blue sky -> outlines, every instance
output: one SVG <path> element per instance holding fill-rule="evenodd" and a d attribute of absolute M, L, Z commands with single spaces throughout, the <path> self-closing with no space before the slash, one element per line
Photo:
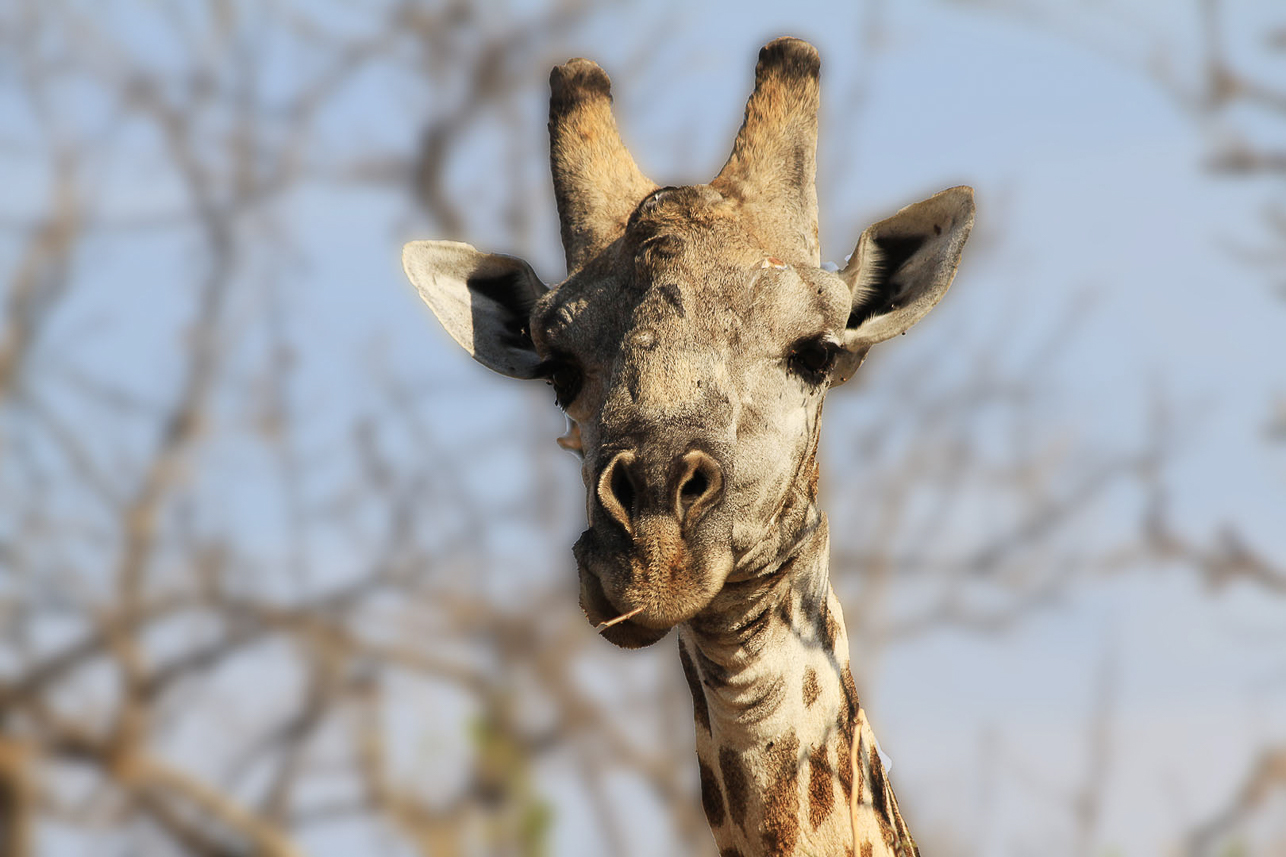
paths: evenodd
<path fill-rule="evenodd" d="M 1286 460 L 1260 433 L 1272 392 L 1286 388 L 1286 360 L 1280 359 L 1286 308 L 1271 292 L 1271 279 L 1232 260 L 1224 244 L 1259 240 L 1264 185 L 1212 177 L 1202 170 L 1211 140 L 1171 98 L 1133 67 L 1061 32 L 939 3 L 887 4 L 879 53 L 872 55 L 861 36 L 865 12 L 854 5 L 805 3 L 674 6 L 664 24 L 606 12 L 582 49 L 611 72 L 624 134 L 645 171 L 660 182 L 703 179 L 717 171 L 741 116 L 756 47 L 776 33 L 801 35 L 818 45 L 824 65 L 820 192 L 824 256 L 842 259 L 866 223 L 940 188 L 967 181 L 978 189 L 979 233 L 990 245 L 967 259 L 951 294 L 931 317 L 867 371 L 889 372 L 930 352 L 951 371 L 962 339 L 968 349 L 1002 335 L 1001 359 L 1021 365 L 1068 312 L 1089 303 L 1084 322 L 1049 377 L 1049 420 L 1088 446 L 1126 447 L 1143 442 L 1153 394 L 1164 390 L 1181 424 L 1183 443 L 1169 474 L 1176 520 L 1185 533 L 1203 541 L 1229 521 L 1274 555 L 1286 555 Z M 1099 842 L 1132 854 L 1156 853 L 1232 786 L 1259 740 L 1282 737 L 1286 694 L 1269 690 L 1251 703 L 1246 696 L 1281 660 L 1235 630 L 1281 623 L 1282 608 L 1239 590 L 1213 598 L 1180 571 L 1095 585 L 995 638 L 946 632 L 888 650 L 867 666 L 867 702 L 904 794 L 918 794 L 929 824 L 992 830 L 982 853 L 1022 853 L 1064 836 L 1069 824 L 1064 791 L 1075 787 L 1084 761 L 1084 731 L 1099 667 L 1118 645 L 1122 686 L 1114 743 L 1119 754 Z M 398 282 L 391 259 L 387 286 L 359 261 L 367 256 L 341 243 L 328 248 L 326 270 L 369 283 L 360 299 L 336 297 L 343 318 L 384 324 L 402 359 L 433 361 L 446 397 L 468 388 L 475 415 L 498 415 L 545 390 L 523 393 L 464 361 Z M 951 797 L 979 789 L 981 741 L 998 733 L 1003 749 L 997 786 L 985 809 Z M 461 187 L 478 188 L 478 223 L 487 221 L 488 161 L 503 150 L 493 138 L 461 166 Z M 562 271 L 547 196 L 532 262 L 550 280 Z M 831 396 L 826 444 L 843 444 L 835 432 L 865 407 L 852 389 Z M 1136 524 L 1137 498 L 1121 497 L 1100 511 L 1099 532 L 1116 534 Z M 630 59 L 637 33 L 650 25 L 661 35 L 649 43 L 647 71 L 634 78 L 615 70 Z M 544 101 L 538 92 L 524 108 L 527 144 L 542 148 Z M 522 432 L 553 437 L 562 426 L 551 408 Z M 570 820 L 556 840 L 567 854 L 584 848 Z M 1174 7 L 1158 2 L 1140 13 L 1164 21 Z M 568 459 L 570 509 L 580 492 Z M 485 227 L 466 238 L 485 246 Z M 348 210 L 317 217 L 351 219 Z M 405 237 L 426 237 L 411 223 Z"/>
<path fill-rule="evenodd" d="M 887 370 L 926 347 L 951 362 L 953 333 L 993 333 L 995 319 L 1006 319 L 1014 344 L 1001 352 L 1019 362 L 1068 311 L 1088 302 L 1087 318 L 1051 376 L 1053 411 L 1069 433 L 1095 444 L 1128 446 L 1144 440 L 1152 395 L 1161 390 L 1172 403 L 1184 440 L 1169 476 L 1179 529 L 1200 541 L 1228 521 L 1274 556 L 1286 555 L 1286 459 L 1262 440 L 1271 393 L 1286 388 L 1286 306 L 1272 292 L 1272 278 L 1238 265 L 1226 245 L 1263 241 L 1264 184 L 1213 177 L 1201 168 L 1211 152 L 1211 135 L 1141 71 L 1150 50 L 1140 30 L 1135 65 L 1093 48 L 1077 35 L 945 4 L 885 3 L 882 48 L 872 57 L 860 37 L 865 9 L 802 2 L 789 4 L 706 5 L 677 12 L 659 50 L 684 70 L 682 88 L 620 78 L 615 86 L 628 140 L 653 178 L 712 174 L 721 162 L 748 88 L 751 48 L 773 34 L 788 33 L 810 38 L 823 54 L 822 177 L 844 162 L 840 181 L 820 187 L 824 256 L 842 259 L 865 222 L 941 187 L 967 181 L 978 189 L 979 231 L 992 242 L 985 254 L 967 259 L 948 299 L 871 372 Z M 947 632 L 889 651 L 868 675 L 867 701 L 904 793 L 927 789 L 959 829 L 983 812 L 995 831 L 981 853 L 1036 853 L 1067 830 L 1066 799 L 1084 764 L 1084 732 L 1103 658 L 1117 659 L 1121 682 L 1113 775 L 1099 843 L 1133 854 L 1157 853 L 1212 801 L 1227 795 L 1256 741 L 1284 736 L 1286 693 L 1269 689 L 1248 704 L 1245 695 L 1281 666 L 1278 651 L 1236 628 L 1280 628 L 1283 607 L 1238 589 L 1216 597 L 1178 573 L 1091 585 L 1071 600 L 994 639 Z M 998 734 L 1003 747 L 1002 782 L 984 809 L 949 795 L 977 794 L 982 736 Z M 1137 11 L 1184 50 L 1194 38 L 1170 3 L 1153 3 Z M 832 434 L 852 407 L 845 389 L 831 396 L 828 418 Z M 611 71 L 611 42 L 587 52 Z M 1101 26 L 1110 43 L 1131 47 L 1129 34 Z M 1270 3 L 1242 13 L 1243 21 L 1272 13 Z M 1104 512 L 1138 513 L 1124 500 Z M 1103 533 L 1134 523 L 1102 520 Z"/>
<path fill-rule="evenodd" d="M 1265 442 L 1262 431 L 1273 395 L 1286 390 L 1286 303 L 1272 293 L 1281 276 L 1243 266 L 1227 248 L 1268 242 L 1259 212 L 1281 185 L 1212 176 L 1201 167 L 1229 127 L 1274 140 L 1285 129 L 1252 115 L 1200 123 L 1142 72 L 1155 38 L 1176 46 L 1174 66 L 1195 69 L 1196 14 L 1159 0 L 1129 6 L 1136 28 L 1111 17 L 1074 19 L 1074 28 L 923 0 L 870 5 L 799 1 L 605 7 L 573 48 L 609 70 L 625 137 L 645 171 L 660 183 L 706 179 L 719 169 L 741 117 L 758 45 L 781 33 L 809 38 L 823 55 L 821 226 L 824 257 L 842 260 L 868 222 L 953 183 L 977 187 L 977 235 L 951 293 L 926 321 L 868 363 L 868 389 L 841 389 L 827 402 L 827 457 L 846 461 L 844 430 L 899 402 L 885 380 L 926 358 L 963 383 L 971 355 L 988 347 L 1012 371 L 1024 366 L 1071 312 L 1085 318 L 1048 370 L 1041 431 L 1092 451 L 1142 444 L 1153 399 L 1160 390 L 1172 405 L 1183 440 L 1167 473 L 1178 529 L 1204 543 L 1229 522 L 1272 556 L 1286 558 L 1286 452 Z M 869 654 L 863 694 L 906 804 L 916 805 L 926 826 L 989 832 L 982 854 L 1028 854 L 1069 829 L 1063 791 L 1076 786 L 1096 678 L 1107 658 L 1121 674 L 1114 771 L 1099 845 L 1155 854 L 1229 790 L 1259 742 L 1286 740 L 1286 687 L 1264 679 L 1285 669 L 1279 632 L 1286 608 L 1239 587 L 1212 595 L 1180 569 L 1162 569 L 1121 579 L 1087 580 L 1071 597 L 992 637 L 945 631 Z M 500 506 L 524 501 L 531 486 L 506 482 L 533 438 L 549 445 L 564 426 L 544 387 L 494 378 L 460 354 L 405 284 L 397 260 L 401 241 L 429 236 L 403 194 L 321 182 L 276 201 L 253 226 L 288 238 L 278 251 L 250 261 L 246 275 L 265 285 L 245 293 L 232 310 L 253 318 L 275 301 L 300 358 L 295 406 L 312 420 L 300 430 L 312 451 L 336 449 L 346 416 L 370 403 L 373 364 L 418 384 L 438 455 L 486 439 L 495 454 L 462 477 Z M 90 244 L 78 262 L 84 287 L 50 334 L 41 360 L 88 363 L 144 395 L 172 384 L 174 332 L 192 306 L 172 288 L 202 249 L 197 236 L 163 230 L 122 243 L 108 236 Z M 452 189 L 469 202 L 465 239 L 497 252 L 522 251 L 550 281 L 563 274 L 552 200 L 544 170 L 545 83 L 550 58 L 536 58 L 512 120 L 484 120 L 452 169 Z M 324 117 L 318 157 L 412 147 L 425 106 L 453 97 L 382 70 L 359 76 Z M 207 453 L 215 463 L 208 526 L 243 530 L 269 551 L 283 551 L 281 509 L 262 491 L 266 462 L 233 439 Z M 572 572 L 568 553 L 582 504 L 576 465 L 567 457 L 542 493 L 558 511 L 559 550 L 546 558 L 523 553 L 537 522 L 519 516 L 495 535 L 497 551 L 535 564 L 539 581 Z M 513 146 L 539 152 L 523 174 L 536 215 L 526 247 L 494 246 L 504 193 L 495 166 Z M 150 140 L 124 137 L 114 145 L 139 153 L 133 168 L 102 177 L 130 212 L 164 210 L 175 190 L 146 168 Z M 1272 0 L 1237 4 L 1230 33 L 1235 57 L 1261 72 L 1281 75 L 1286 58 L 1263 55 L 1250 35 L 1276 12 Z M 1138 497 L 1124 490 L 1101 505 L 1078 533 L 1109 544 L 1136 525 Z M 45 180 L 15 160 L 0 166 L 9 194 L 0 211 L 10 216 L 43 205 Z M 555 853 L 587 853 L 573 808 L 558 822 Z M 831 494 L 862 491 L 861 473 L 827 472 Z M 338 480 L 348 462 L 321 456 L 314 483 Z M 168 49 L 140 25 L 136 45 L 163 62 Z M 226 407 L 255 382 L 249 356 Z M 264 348 L 262 327 L 251 325 L 243 345 L 251 355 Z M 277 54 L 274 73 L 289 81 L 295 58 Z M 979 758 L 1000 758 L 991 792 Z M 553 789 L 570 774 L 552 770 Z M 879 41 L 864 38 L 878 19 Z"/>

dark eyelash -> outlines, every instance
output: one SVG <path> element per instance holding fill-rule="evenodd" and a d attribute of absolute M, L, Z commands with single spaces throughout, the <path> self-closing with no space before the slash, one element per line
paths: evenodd
<path fill-rule="evenodd" d="M 582 386 L 583 374 L 577 365 L 569 358 L 559 355 L 555 355 L 537 365 L 537 374 L 546 378 L 546 383 L 554 388 L 556 405 L 565 410 L 574 402 Z"/>
<path fill-rule="evenodd" d="M 799 341 L 790 349 L 787 358 L 790 369 L 810 384 L 819 385 L 827 380 L 836 363 L 841 347 L 836 341 L 823 337 L 818 337 Z"/>

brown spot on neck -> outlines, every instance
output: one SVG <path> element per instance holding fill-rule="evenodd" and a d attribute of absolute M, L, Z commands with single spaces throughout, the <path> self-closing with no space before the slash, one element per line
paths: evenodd
<path fill-rule="evenodd" d="M 892 816 L 892 807 L 889 800 L 888 787 L 882 763 L 874 746 L 870 746 L 868 754 L 868 761 L 871 779 L 872 805 L 878 820 L 882 835 L 886 843 L 892 848 L 898 845 L 898 836 Z"/>
<path fill-rule="evenodd" d="M 714 772 L 703 760 L 699 760 L 700 787 L 703 808 L 708 822 L 712 829 L 720 827 L 723 823 L 725 816 L 725 804 L 719 784 Z"/>
<path fill-rule="evenodd" d="M 688 653 L 686 645 L 680 640 L 679 645 L 680 659 L 684 674 L 692 697 L 695 723 L 709 733 L 711 729 L 707 703 L 704 692 L 700 684 L 696 669 Z"/>
<path fill-rule="evenodd" d="M 845 708 L 848 719 L 849 731 L 851 731 L 852 725 L 856 720 L 856 716 L 860 708 L 860 700 L 857 692 L 849 663 L 845 663 L 841 676 L 847 704 Z"/>
<path fill-rule="evenodd" d="M 739 755 L 729 747 L 722 747 L 719 752 L 719 769 L 722 780 L 729 813 L 732 821 L 738 828 L 745 829 L 745 814 L 749 799 L 749 786 L 747 773 L 743 761 Z"/>
<path fill-rule="evenodd" d="M 806 708 L 811 708 L 817 701 L 820 695 L 821 690 L 816 671 L 811 666 L 806 668 L 803 679 L 802 698 L 804 704 Z"/>
<path fill-rule="evenodd" d="M 828 749 L 825 744 L 821 744 L 809 755 L 809 819 L 812 829 L 816 830 L 831 814 L 834 804 L 834 771 L 830 763 Z"/>
<path fill-rule="evenodd" d="M 763 835 L 764 855 L 792 855 L 799 839 L 799 792 L 798 788 L 799 742 L 794 731 L 770 744 L 765 753 L 765 769 L 769 782 L 764 799 Z"/>
<path fill-rule="evenodd" d="M 841 721 L 838 725 L 837 756 L 837 775 L 846 804 L 851 801 L 853 785 L 852 746 L 851 740 L 852 736 L 851 728 L 844 723 L 845 718 L 841 717 Z"/>
<path fill-rule="evenodd" d="M 821 638 L 831 651 L 835 649 L 838 641 L 840 630 L 839 623 L 831 610 L 827 601 L 823 599 L 821 611 L 817 618 L 817 629 Z"/>

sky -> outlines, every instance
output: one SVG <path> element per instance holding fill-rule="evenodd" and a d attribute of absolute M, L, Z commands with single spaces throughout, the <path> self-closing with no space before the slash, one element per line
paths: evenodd
<path fill-rule="evenodd" d="M 823 258 L 842 260 L 867 224 L 945 187 L 967 182 L 977 188 L 978 228 L 951 293 L 929 318 L 866 367 L 872 385 L 929 356 L 948 379 L 968 371 L 970 354 L 999 340 L 998 359 L 1015 369 L 1031 359 L 1070 314 L 1084 316 L 1050 370 L 1045 416 L 1089 449 L 1121 449 L 1146 443 L 1154 401 L 1162 394 L 1173 412 L 1180 441 L 1167 473 L 1177 528 L 1197 541 L 1209 541 L 1228 523 L 1269 556 L 1286 557 L 1286 452 L 1262 434 L 1273 396 L 1286 391 L 1286 303 L 1272 291 L 1281 278 L 1242 264 L 1229 248 L 1268 243 L 1260 212 L 1280 185 L 1215 177 L 1202 166 L 1232 128 L 1276 140 L 1284 129 L 1250 114 L 1200 121 L 1144 72 L 1155 42 L 1173 45 L 1176 68 L 1192 68 L 1196 15 L 1161 0 L 1131 4 L 1128 15 L 1053 20 L 928 0 L 867 4 L 754 1 L 605 8 L 578 38 L 577 51 L 610 72 L 623 134 L 644 171 L 661 183 L 703 180 L 718 171 L 740 120 L 759 45 L 778 34 L 800 35 L 817 46 L 824 61 L 819 193 Z M 1177 568 L 1092 582 L 1005 632 L 987 636 L 947 630 L 884 649 L 865 668 L 864 698 L 905 805 L 927 807 L 921 825 L 989 836 L 979 854 L 1030 854 L 1070 831 L 1066 800 L 1086 763 L 1086 725 L 1103 674 L 1117 676 L 1110 784 L 1096 853 L 1157 854 L 1231 791 L 1257 745 L 1286 739 L 1284 606 L 1239 587 L 1213 594 Z M 299 408 L 309 413 L 353 412 L 373 393 L 366 386 L 371 363 L 413 368 L 430 383 L 435 440 L 448 450 L 487 436 L 496 447 L 492 459 L 464 477 L 495 489 L 499 506 L 525 496 L 500 478 L 531 435 L 554 437 L 564 428 L 543 387 L 492 378 L 458 352 L 403 280 L 396 254 L 402 240 L 431 237 L 397 194 L 323 185 L 292 194 L 272 214 L 289 220 L 298 245 L 258 275 L 276 284 L 257 299 L 278 302 L 301 352 Z M 181 318 L 190 307 L 166 288 L 164 272 L 181 270 L 199 242 L 159 238 L 91 249 L 82 308 L 53 330 L 50 341 L 140 387 L 171 383 L 166 319 Z M 527 248 L 482 245 L 498 217 L 495 163 L 512 145 L 545 149 L 543 77 L 520 103 L 516 125 L 484 124 L 452 174 L 456 190 L 470 200 L 465 238 L 495 252 L 523 251 L 546 280 L 563 275 L 548 179 L 528 176 L 540 214 Z M 329 144 L 358 151 L 411 144 L 417 99 L 445 97 L 373 76 L 361 78 L 325 119 Z M 280 523 L 256 491 L 259 462 L 231 444 L 220 449 L 222 514 L 260 534 L 271 551 Z M 1233 54 L 1260 72 L 1286 77 L 1286 56 L 1265 57 L 1252 36 L 1277 13 L 1273 0 L 1237 3 L 1229 31 Z M 580 527 L 577 467 L 569 457 L 555 485 L 568 547 Z M 41 204 L 42 181 L 10 167 L 5 215 Z M 1135 526 L 1139 499 L 1125 492 L 1098 512 L 1104 538 Z M 867 418 L 861 389 L 845 388 L 828 400 L 828 427 Z M 556 825 L 554 854 L 590 853 L 572 809 Z M 84 330 L 96 308 L 124 306 L 151 321 Z M 127 199 L 140 211 L 164 206 L 171 188 L 141 180 Z M 860 491 L 862 474 L 827 472 L 828 491 Z M 500 550 L 522 556 L 524 523 L 496 535 Z M 307 429 L 309 445 L 326 450 L 338 428 L 323 420 Z M 823 452 L 838 461 L 846 439 L 829 432 Z M 139 30 L 139 50 L 163 50 Z M 548 771 L 555 788 L 570 774 Z"/>
<path fill-rule="evenodd" d="M 662 183 L 706 179 L 720 166 L 744 106 L 757 46 L 778 33 L 811 39 L 823 57 L 822 175 L 836 177 L 819 187 L 824 257 L 842 260 L 867 222 L 958 182 L 975 185 L 985 253 L 967 257 L 948 299 L 872 371 L 890 370 L 934 348 L 949 365 L 954 331 L 975 346 L 1004 322 L 1005 358 L 1021 364 L 1069 312 L 1088 304 L 1086 319 L 1057 361 L 1050 407 L 1078 439 L 1108 447 L 1144 443 L 1153 396 L 1163 390 L 1182 425 L 1182 448 L 1170 473 L 1179 526 L 1199 540 L 1231 521 L 1265 550 L 1286 556 L 1286 460 L 1261 440 L 1270 392 L 1286 388 L 1286 360 L 1280 360 L 1286 311 L 1266 278 L 1230 259 L 1227 243 L 1259 239 L 1263 187 L 1213 178 L 1202 170 L 1210 137 L 1136 66 L 1089 47 L 1074 34 L 941 3 L 886 4 L 878 53 L 862 41 L 866 11 L 855 5 L 800 2 L 675 6 L 648 45 L 650 74 L 616 74 L 634 49 L 631 13 L 607 14 L 585 37 L 584 52 L 611 72 L 623 133 L 645 172 Z M 1235 630 L 1280 627 L 1282 609 L 1237 590 L 1214 599 L 1181 574 L 1097 585 L 993 639 L 946 631 L 890 650 L 867 669 L 866 703 L 896 772 L 903 802 L 944 809 L 926 825 L 993 831 L 981 853 L 1040 853 L 1040 843 L 1064 838 L 1070 825 L 1065 805 L 1085 763 L 1085 725 L 1104 660 L 1115 661 L 1121 687 L 1112 744 L 1116 758 L 1099 841 L 1126 854 L 1157 854 L 1206 807 L 1227 795 L 1261 739 L 1284 737 L 1286 697 L 1279 686 L 1246 703 L 1247 691 L 1281 668 L 1281 658 Z M 463 359 L 391 277 L 375 280 L 362 252 L 343 241 L 330 248 L 322 265 L 330 275 L 368 281 L 360 300 L 329 295 L 339 316 L 316 322 L 320 330 L 379 318 L 403 359 L 441 360 L 441 375 L 467 388 L 479 413 L 511 407 L 516 385 L 490 379 Z M 478 189 L 477 218 L 485 222 L 488 166 L 496 142 L 483 141 L 461 168 Z M 532 263 L 550 281 L 562 276 L 557 245 L 546 237 Z M 586 853 L 573 817 L 558 826 L 555 853 Z M 861 393 L 843 389 L 832 396 L 827 419 L 841 426 Z M 525 125 L 531 146 L 542 146 L 543 101 L 535 98 Z M 317 234 L 332 236 L 348 211 L 320 214 Z M 1156 3 L 1140 14 L 1163 21 L 1172 5 Z M 540 431 L 558 434 L 561 420 L 552 409 Z M 567 489 L 577 495 L 573 462 Z M 408 224 L 405 237 L 427 237 Z M 1122 515 L 1138 513 L 1122 499 Z"/>
<path fill-rule="evenodd" d="M 645 171 L 660 181 L 714 174 L 740 117 L 755 46 L 777 33 L 802 36 L 817 45 L 824 61 L 820 169 L 841 177 L 819 187 L 824 258 L 843 259 L 865 223 L 943 187 L 967 182 L 977 188 L 978 230 L 991 244 L 977 264 L 968 253 L 949 298 L 897 348 L 912 351 L 920 340 L 951 358 L 940 331 L 986 329 L 1007 318 L 1012 359 L 1022 360 L 1067 312 L 1088 304 L 1087 318 L 1056 364 L 1054 407 L 1076 436 L 1104 445 L 1143 443 L 1156 394 L 1171 401 L 1182 440 L 1170 478 L 1180 530 L 1201 540 L 1231 522 L 1270 555 L 1286 556 L 1286 457 L 1263 442 L 1270 393 L 1286 388 L 1286 308 L 1262 272 L 1239 266 L 1228 246 L 1266 240 L 1260 220 L 1265 186 L 1217 178 L 1202 169 L 1217 138 L 1144 73 L 1150 31 L 1191 47 L 1196 31 L 1170 3 L 1141 4 L 1134 13 L 1157 28 L 1088 27 L 1089 34 L 941 3 L 885 3 L 877 55 L 861 39 L 865 9 L 840 3 L 704 4 L 676 11 L 655 49 L 684 70 L 682 88 L 617 78 L 615 92 L 627 139 Z M 1259 742 L 1286 737 L 1286 688 L 1266 680 L 1282 670 L 1278 640 L 1283 608 L 1238 588 L 1214 597 L 1181 573 L 1103 583 L 995 638 L 943 632 L 887 652 L 867 678 L 866 703 L 903 795 L 928 789 L 954 829 L 992 831 L 979 853 L 1037 853 L 1071 829 L 1066 806 L 1088 759 L 1086 725 L 1106 663 L 1120 682 L 1110 746 L 1114 755 L 1099 840 L 1100 853 L 1156 854 L 1230 792 Z M 1272 15 L 1272 3 L 1238 4 L 1246 29 Z M 612 21 L 589 54 L 612 71 Z M 831 395 L 828 420 L 852 406 L 843 389 Z M 1113 50 L 1096 48 L 1099 32 Z"/>

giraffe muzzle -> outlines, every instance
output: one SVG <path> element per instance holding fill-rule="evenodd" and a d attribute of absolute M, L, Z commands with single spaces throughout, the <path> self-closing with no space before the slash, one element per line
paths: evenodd
<path fill-rule="evenodd" d="M 697 614 L 718 592 L 731 568 L 731 518 L 724 501 L 729 477 L 715 450 L 696 444 L 680 445 L 676 454 L 673 445 L 653 442 L 616 448 L 590 484 L 591 524 L 574 548 L 581 580 L 581 603 L 591 623 L 598 624 L 639 608 L 639 614 L 605 631 L 604 636 L 620 646 L 637 647 L 657 641 L 667 630 Z"/>

